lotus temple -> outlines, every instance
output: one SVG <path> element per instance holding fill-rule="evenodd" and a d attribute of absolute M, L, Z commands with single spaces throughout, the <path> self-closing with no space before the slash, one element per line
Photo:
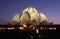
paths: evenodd
<path fill-rule="evenodd" d="M 26 24 L 30 22 L 32 22 L 36 24 L 36 25 L 43 24 L 49 24 L 48 18 L 45 16 L 46 15 L 42 13 L 37 11 L 34 7 L 29 7 L 25 8 L 22 12 L 23 13 L 17 14 L 11 19 L 10 24 L 13 24 L 11 25 L 16 24 L 18 23 L 22 25 L 25 24 Z"/>

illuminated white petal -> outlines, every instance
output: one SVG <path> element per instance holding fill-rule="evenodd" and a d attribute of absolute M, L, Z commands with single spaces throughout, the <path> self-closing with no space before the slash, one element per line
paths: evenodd
<path fill-rule="evenodd" d="M 19 18 L 20 14 L 16 14 L 11 21 L 14 21 L 19 22 Z"/>
<path fill-rule="evenodd" d="M 39 17 L 40 22 L 47 21 L 48 21 L 47 17 L 42 13 L 41 14 L 40 12 Z"/>

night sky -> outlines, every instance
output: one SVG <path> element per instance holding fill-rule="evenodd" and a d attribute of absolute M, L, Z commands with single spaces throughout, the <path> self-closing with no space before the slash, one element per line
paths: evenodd
<path fill-rule="evenodd" d="M 60 24 L 60 0 L 0 0 L 0 24 L 4 24 L 10 21 L 13 17 L 15 15 L 18 13 L 21 13 L 26 7 L 31 6 L 35 7 L 38 11 L 39 12 L 41 12 L 46 15 L 49 21 L 49 22 L 53 22 L 57 24 Z"/>

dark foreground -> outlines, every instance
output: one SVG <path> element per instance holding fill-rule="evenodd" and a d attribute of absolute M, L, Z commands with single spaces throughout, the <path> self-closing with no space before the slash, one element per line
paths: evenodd
<path fill-rule="evenodd" d="M 19 30 L 6 30 L 8 29 L 4 30 L 0 30 L 0 39 L 60 39 L 60 28 L 55 29 L 57 30 L 39 30 L 39 34 L 38 32 L 37 34 L 35 30 L 28 31 L 30 30 L 23 30 L 25 31 Z"/>

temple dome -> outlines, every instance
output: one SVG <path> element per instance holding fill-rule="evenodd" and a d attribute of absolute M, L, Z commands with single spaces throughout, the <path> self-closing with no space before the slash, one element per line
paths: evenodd
<path fill-rule="evenodd" d="M 27 22 L 31 21 L 38 25 L 40 23 L 47 23 L 48 21 L 47 17 L 42 13 L 38 13 L 38 11 L 33 7 L 28 7 L 24 9 L 22 13 L 23 14 L 17 14 L 13 17 L 12 21 L 16 21 L 17 23 L 24 24 L 29 23 Z"/>
<path fill-rule="evenodd" d="M 27 7 L 27 8 L 23 10 L 23 14 L 22 14 L 21 18 L 21 23 L 25 23 L 23 22 L 22 21 L 26 20 L 25 21 L 27 22 L 29 20 L 33 20 L 31 21 L 35 20 L 37 24 L 38 22 L 38 11 L 33 7 Z"/>

